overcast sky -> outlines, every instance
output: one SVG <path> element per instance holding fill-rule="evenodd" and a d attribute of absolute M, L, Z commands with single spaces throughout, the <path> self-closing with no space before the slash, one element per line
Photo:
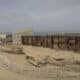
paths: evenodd
<path fill-rule="evenodd" d="M 0 31 L 3 32 L 15 31 L 17 29 L 31 27 L 36 31 L 54 31 L 58 32 L 56 31 L 63 32 L 80 32 L 80 0 L 0 0 Z"/>

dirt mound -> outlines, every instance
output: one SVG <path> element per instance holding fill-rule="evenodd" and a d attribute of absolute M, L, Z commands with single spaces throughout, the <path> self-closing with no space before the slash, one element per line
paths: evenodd
<path fill-rule="evenodd" d="M 52 65 L 55 66 L 53 65 L 60 66 L 72 65 L 76 65 L 80 66 L 80 61 L 78 60 L 73 60 L 75 61 L 71 60 L 68 60 L 64 58 L 56 58 L 48 56 L 46 56 L 42 59 L 37 59 L 31 56 L 26 56 L 26 58 L 28 62 L 29 63 L 36 67 L 39 67 L 48 65 Z"/>
<path fill-rule="evenodd" d="M 24 48 L 22 48 L 24 53 L 26 54 L 24 55 L 17 55 L 11 54 L 11 51 L 8 55 L 8 53 L 4 51 L 0 53 L 0 66 L 1 70 L 4 69 L 2 70 L 6 69 L 9 73 L 10 72 L 13 77 L 13 73 L 15 76 L 15 77 L 16 78 L 12 79 L 12 76 L 10 80 L 22 80 L 22 79 L 17 79 L 16 76 L 18 73 L 18 77 L 23 76 L 25 79 L 24 80 L 28 79 L 27 78 L 27 76 L 31 78 L 30 80 L 33 80 L 34 77 L 34 80 L 39 80 L 37 79 L 44 80 L 76 80 L 78 76 L 79 78 L 80 74 L 80 54 L 75 53 L 75 55 L 73 52 L 63 51 L 52 50 L 44 48 L 41 48 L 37 47 L 39 48 L 33 47 L 29 47 L 29 46 Z M 20 48 L 21 47 L 15 47 L 9 46 L 11 47 L 6 47 L 2 48 L 2 46 L 0 49 L 7 50 L 12 50 Z M 1 73 L 2 75 L 3 70 Z M 8 77 L 7 79 L 9 80 Z"/>
<path fill-rule="evenodd" d="M 0 47 L 0 51 L 3 52 L 8 53 L 12 54 L 10 53 L 15 54 L 24 54 L 23 49 L 22 47 Z"/>

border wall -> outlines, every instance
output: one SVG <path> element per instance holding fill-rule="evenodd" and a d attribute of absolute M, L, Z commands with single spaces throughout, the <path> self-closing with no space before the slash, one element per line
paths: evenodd
<path fill-rule="evenodd" d="M 31 36 L 22 36 L 22 44 L 25 45 L 39 46 L 44 47 L 50 48 L 61 49 L 73 50 L 78 51 L 80 50 L 80 35 L 35 35 L 37 36 L 33 35 L 29 35 Z"/>

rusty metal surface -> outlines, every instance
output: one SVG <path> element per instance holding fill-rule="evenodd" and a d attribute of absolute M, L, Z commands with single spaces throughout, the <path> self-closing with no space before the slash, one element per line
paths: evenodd
<path fill-rule="evenodd" d="M 40 35 L 42 36 L 38 35 L 36 36 L 22 36 L 22 44 L 25 45 L 39 46 L 51 48 L 56 48 L 63 49 L 76 50 L 80 50 L 80 36 L 73 36 L 69 35 L 71 36 L 67 35 L 69 36 L 61 35 L 46 35 L 44 36 Z"/>

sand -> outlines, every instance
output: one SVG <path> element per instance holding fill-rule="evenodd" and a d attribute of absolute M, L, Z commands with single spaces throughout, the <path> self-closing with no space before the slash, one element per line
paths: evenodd
<path fill-rule="evenodd" d="M 13 48 L 15 46 L 9 45 L 11 46 L 0 46 L 0 75 L 0 80 L 80 80 L 80 53 L 78 52 L 69 51 L 57 50 L 46 48 L 39 47 L 27 46 L 21 46 L 23 45 L 19 46 L 20 47 L 23 48 L 23 52 L 26 54 L 18 54 L 10 53 L 12 54 L 2 51 L 4 50 L 6 49 L 9 50 Z M 29 56 L 29 59 L 26 58 L 26 56 Z M 14 48 L 17 48 L 18 46 L 16 47 Z M 2 50 L 1 49 L 4 49 Z"/>

